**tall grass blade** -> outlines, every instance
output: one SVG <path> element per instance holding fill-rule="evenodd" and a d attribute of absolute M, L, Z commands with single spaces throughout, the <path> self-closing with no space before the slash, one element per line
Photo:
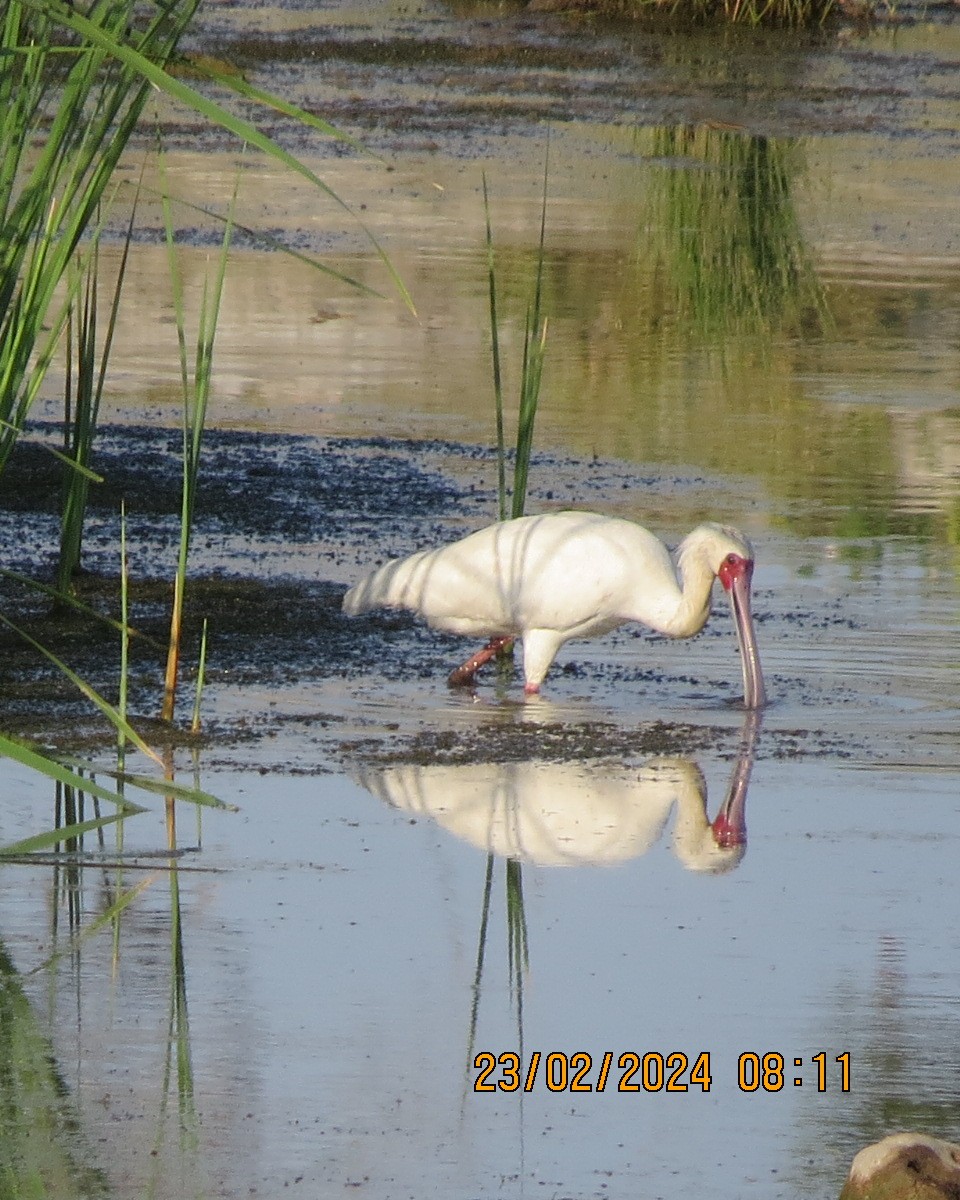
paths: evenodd
<path fill-rule="evenodd" d="M 103 483 L 105 478 L 88 467 L 78 463 L 67 453 L 62 452 L 56 448 L 45 443 L 39 443 L 40 447 L 70 469 L 84 476 L 92 482 Z M 0 419 L 0 426 L 8 433 L 13 434 L 16 438 L 20 433 L 18 427 L 10 422 Z"/>
<path fill-rule="evenodd" d="M 0 576 L 13 580 L 35 591 L 48 596 L 53 600 L 70 606 L 90 619 L 98 621 L 121 633 L 124 633 L 124 625 L 119 621 L 93 608 L 76 597 L 15 571 L 0 566 Z M 145 644 L 162 649 L 162 644 L 152 637 L 132 627 L 126 626 L 129 636 L 142 639 Z"/>
<path fill-rule="evenodd" d="M 38 851 L 45 850 L 68 840 L 81 838 L 85 833 L 101 829 L 108 825 L 121 820 L 131 814 L 124 812 L 119 812 L 58 827 L 4 846 L 0 850 L 0 857 L 25 857 Z"/>
<path fill-rule="evenodd" d="M 163 68 L 128 45 L 105 36 L 97 26 L 79 14 L 71 10 L 59 16 L 65 25 L 109 52 L 161 90 L 208 120 L 232 133 L 240 142 L 252 145 L 308 180 L 351 216 L 367 238 L 390 275 L 399 294 L 411 312 L 415 312 L 415 306 L 395 267 L 372 232 L 356 214 L 349 204 L 302 162 L 248 121 L 235 115 L 170 74 Z M 25 4 L 42 8 L 44 0 L 20 0 Z M 300 119 L 308 119 L 308 114 L 303 113 Z"/>
<path fill-rule="evenodd" d="M 359 153 L 383 163 L 388 161 L 367 147 L 356 138 L 325 120 L 277 96 L 251 85 L 242 75 L 216 71 L 207 64 L 187 55 L 190 67 L 210 80 L 234 92 L 245 99 L 254 101 L 263 108 L 271 109 L 295 120 L 300 123 L 349 146 Z"/>
<path fill-rule="evenodd" d="M 549 136 L 545 156 L 542 206 L 535 289 L 532 305 L 528 312 L 526 322 L 512 500 L 512 518 L 523 516 L 525 508 L 530 460 L 532 452 L 534 427 L 538 407 L 543 366 L 546 350 L 547 322 L 542 315 L 543 280 L 545 256 L 545 239 L 549 168 Z"/>
<path fill-rule="evenodd" d="M 33 638 L 0 612 L 0 621 L 43 655 L 81 691 L 128 740 L 160 766 L 164 765 L 162 760 L 147 744 L 131 725 L 87 682 L 79 676 L 51 651 Z"/>
<path fill-rule="evenodd" d="M 76 409 L 71 414 L 70 401 L 71 360 L 68 346 L 67 393 L 64 426 L 64 451 L 76 469 L 65 477 L 65 492 L 61 521 L 61 543 L 56 587 L 62 594 L 71 591 L 73 577 L 80 565 L 83 530 L 89 494 L 89 470 L 108 365 L 118 318 L 122 292 L 140 197 L 143 171 L 141 167 L 141 176 L 133 199 L 115 282 L 109 316 L 98 363 L 97 345 L 99 273 L 99 235 L 95 238 L 87 261 L 83 299 L 78 321 Z"/>
<path fill-rule="evenodd" d="M 191 726 L 191 732 L 198 733 L 201 727 L 200 711 L 205 678 L 207 643 L 208 622 L 205 616 L 202 626 L 194 705 Z"/>
<path fill-rule="evenodd" d="M 171 795 L 176 799 L 181 799 L 192 802 L 201 807 L 211 807 L 230 812 L 241 811 L 237 806 L 226 802 L 201 789 L 198 785 L 179 784 L 166 777 L 162 779 L 143 775 L 128 771 L 123 772 L 97 764 L 95 769 L 98 776 L 116 779 L 120 783 L 128 784 L 140 790 L 163 796 Z M 89 771 L 94 769 L 91 765 L 62 754 L 57 761 L 78 771 Z M 78 785 L 87 783 L 83 777 L 79 777 Z"/>
<path fill-rule="evenodd" d="M 331 278 L 336 280 L 365 295 L 375 298 L 384 299 L 383 293 L 358 279 L 335 269 L 262 230 L 252 228 L 238 221 L 234 221 L 234 229 L 245 236 L 250 243 L 266 247 L 288 256 Z M 226 218 L 223 214 L 179 195 L 175 199 L 178 207 L 186 209 L 220 222 L 225 222 Z M 164 193 L 144 186 L 146 193 L 159 196 L 162 202 Z"/>
<path fill-rule="evenodd" d="M 482 175 L 487 253 L 489 304 L 495 408 L 498 482 L 498 520 L 505 520 L 507 515 L 506 484 L 506 455 L 504 429 L 502 380 L 497 309 L 496 278 L 490 210 L 487 181 L 485 171 Z"/>
<path fill-rule="evenodd" d="M 200 807 L 209 807 L 231 812 L 240 812 L 238 806 L 226 802 L 194 785 L 178 784 L 168 778 L 163 780 L 126 772 L 118 778 L 135 786 L 141 790 L 188 801 Z"/>
<path fill-rule="evenodd" d="M 198 479 L 203 435 L 212 379 L 214 343 L 233 228 L 233 220 L 240 181 L 239 168 L 219 252 L 217 270 L 211 293 L 209 280 L 205 280 L 200 310 L 196 352 L 192 386 L 187 365 L 183 283 L 178 268 L 172 217 L 167 199 L 164 207 L 167 243 L 176 314 L 183 394 L 183 471 L 181 501 L 181 530 L 173 597 L 161 719 L 170 723 L 174 715 L 181 649 L 183 610 L 187 568 Z"/>
<path fill-rule="evenodd" d="M 17 437 L 8 428 L 22 429 L 64 328 L 72 293 L 60 299 L 58 290 L 85 234 L 89 231 L 119 159 L 151 91 L 149 81 L 131 65 L 120 63 L 112 52 L 128 39 L 136 40 L 138 62 L 165 63 L 193 15 L 198 0 L 174 0 L 136 32 L 132 32 L 133 0 L 94 5 L 83 19 L 55 0 L 9 0 L 2 28 L 3 93 L 9 105 L 0 117 L 0 210 L 7 235 L 0 243 L 0 418 L 7 422 L 0 434 L 0 469 Z M 93 34 L 78 46 L 57 40 L 65 25 L 76 30 L 75 17 Z"/>
<path fill-rule="evenodd" d="M 146 811 L 142 806 L 135 804 L 122 795 L 107 788 L 79 774 L 69 766 L 40 753 L 16 739 L 0 734 L 0 753 L 14 761 L 57 782 L 86 791 L 92 795 L 120 806 L 124 813 L 132 814 Z"/>
<path fill-rule="evenodd" d="M 122 723 L 127 723 L 129 655 L 129 589 L 126 526 L 126 513 L 125 502 L 121 499 L 120 520 L 120 592 L 121 598 L 120 641 L 120 672 L 117 711 Z M 125 768 L 126 736 L 121 725 L 117 732 L 117 761 L 118 773 L 122 775 Z"/>
<path fill-rule="evenodd" d="M 60 0 L 6 0 L 0 19 L 0 221 L 6 235 L 0 241 L 0 454 L 2 469 L 35 401 L 65 328 L 73 284 L 63 293 L 69 265 L 89 232 L 121 155 L 154 87 L 298 173 L 351 215 L 375 249 L 408 309 L 415 311 L 412 301 L 388 255 L 346 202 L 305 165 L 246 120 L 237 117 L 169 73 L 166 68 L 197 7 L 198 0 L 169 0 L 143 21 L 134 0 L 92 4 L 84 13 Z M 351 144 L 353 140 L 311 115 L 234 80 L 226 82 L 246 100 L 269 106 Z"/>

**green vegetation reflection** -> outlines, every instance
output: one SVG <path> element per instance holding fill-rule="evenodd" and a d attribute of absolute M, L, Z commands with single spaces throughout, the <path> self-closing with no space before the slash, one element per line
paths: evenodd
<path fill-rule="evenodd" d="M 794 202 L 792 180 L 803 165 L 799 139 L 758 136 L 707 126 L 681 125 L 640 131 L 639 145 L 654 166 L 648 202 L 647 243 L 640 248 L 656 264 L 677 317 L 705 340 L 721 339 L 734 334 L 755 336 L 786 328 L 818 330 L 829 321 L 825 297 L 806 246 Z"/>
<path fill-rule="evenodd" d="M 198 811 L 195 842 L 179 845 L 174 801 L 187 790 L 167 781 L 165 847 L 132 851 L 124 850 L 124 823 L 138 809 L 128 804 L 115 819 L 115 841 L 108 845 L 99 809 L 100 790 L 94 780 L 81 780 L 82 787 L 56 783 L 53 820 L 58 840 L 51 845 L 46 836 L 1 857 L 8 871 L 14 862 L 48 866 L 48 937 L 42 947 L 42 962 L 17 966 L 0 943 L 0 1196 L 75 1199 L 111 1194 L 107 1169 L 98 1169 L 83 1137 L 92 1117 L 71 1100 L 56 1061 L 56 1040 L 36 1015 L 22 981 L 35 974 L 46 978 L 52 1007 L 48 1019 L 51 1029 L 57 1028 L 56 998 L 85 995 L 79 981 L 92 971 L 107 971 L 116 980 L 125 956 L 136 956 L 145 918 L 169 939 L 169 955 L 151 960 L 162 984 L 167 983 L 166 1035 L 157 1072 L 141 1075 L 138 1085 L 153 1093 L 155 1120 L 152 1152 L 144 1168 L 144 1194 L 154 1194 L 161 1178 L 174 1169 L 186 1180 L 196 1180 L 200 1138 L 187 1003 L 188 979 L 180 885 L 184 859 L 200 848 L 202 830 Z M 202 1185 L 183 1183 L 182 1195 L 202 1194 Z M 84 1077 L 82 1060 L 71 1066 L 76 1078 Z"/>
<path fill-rule="evenodd" d="M 79 1121 L 65 1084 L 55 1062 L 50 1042 L 35 1016 L 15 968 L 4 947 L 0 943 L 0 1195 L 12 1198 L 22 1197 L 79 1200 L 110 1195 L 103 1174 L 83 1164 L 77 1132 Z"/>
<path fill-rule="evenodd" d="M 615 137 L 614 148 L 637 163 L 634 177 L 619 201 L 618 221 L 635 230 L 632 253 L 625 257 L 622 242 L 567 242 L 546 257 L 543 309 L 551 314 L 551 355 L 544 371 L 545 425 L 555 417 L 574 451 L 649 464 L 652 481 L 670 476 L 672 467 L 755 481 L 775 519 L 799 537 L 828 537 L 850 545 L 890 535 L 948 543 L 956 491 L 946 476 L 957 417 L 948 411 L 927 412 L 909 402 L 909 372 L 931 355 L 926 327 L 908 319 L 920 303 L 913 282 L 879 288 L 858 276 L 835 278 L 823 271 L 804 228 L 814 207 L 805 139 L 761 137 L 738 129 L 683 124 L 631 131 Z M 498 284 L 503 308 L 519 302 L 536 253 L 529 245 L 499 257 Z M 664 513 L 684 527 L 718 514 L 703 493 L 691 492 L 685 513 L 676 512 L 684 497 L 671 496 Z M 906 365 L 891 349 L 890 313 L 912 356 Z M 660 519 L 656 490 L 644 499 L 644 516 L 653 523 Z M 904 406 L 884 401 L 905 392 Z"/>

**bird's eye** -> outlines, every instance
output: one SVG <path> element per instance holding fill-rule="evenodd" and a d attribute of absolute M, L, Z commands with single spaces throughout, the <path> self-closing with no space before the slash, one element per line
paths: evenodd
<path fill-rule="evenodd" d="M 728 566 L 733 567 L 739 563 L 740 557 L 736 553 L 732 552 L 727 555 L 725 562 Z"/>

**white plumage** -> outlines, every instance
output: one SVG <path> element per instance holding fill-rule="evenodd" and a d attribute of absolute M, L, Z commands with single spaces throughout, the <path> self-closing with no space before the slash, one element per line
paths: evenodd
<path fill-rule="evenodd" d="M 746 850 L 745 785 L 723 804 L 714 824 L 706 813 L 707 790 L 701 771 L 686 759 L 654 759 L 633 770 L 612 763 L 592 764 L 522 761 L 506 763 L 403 765 L 364 769 L 356 778 L 363 787 L 398 809 L 431 818 L 448 831 L 483 850 L 511 860 L 546 866 L 613 865 L 645 854 L 661 839 L 674 805 L 677 813 L 673 833 L 673 850 L 688 869 L 709 872 L 725 871 L 738 863 Z"/>
<path fill-rule="evenodd" d="M 732 601 L 743 663 L 745 705 L 760 708 L 766 700 L 749 605 L 754 551 L 738 531 L 708 522 L 696 528 L 680 543 L 675 567 L 667 549 L 651 532 L 631 521 L 584 512 L 559 512 L 496 523 L 451 544 L 388 562 L 366 576 L 344 595 L 343 611 L 354 615 L 379 607 L 408 609 L 423 615 L 432 627 L 451 633 L 490 638 L 491 643 L 451 675 L 451 683 L 472 683 L 476 671 L 506 640 L 522 640 L 526 693 L 536 693 L 560 646 L 569 639 L 599 635 L 627 621 L 637 621 L 671 637 L 690 637 L 701 630 L 709 617 L 713 580 L 719 576 Z"/>

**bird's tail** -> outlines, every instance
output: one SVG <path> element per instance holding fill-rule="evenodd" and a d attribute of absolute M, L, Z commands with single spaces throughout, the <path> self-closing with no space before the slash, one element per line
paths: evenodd
<path fill-rule="evenodd" d="M 371 572 L 346 592 L 342 604 L 343 611 L 349 615 L 357 615 L 379 607 L 418 609 L 424 581 L 423 564 L 430 552 L 421 552 L 407 558 L 392 560 Z"/>

